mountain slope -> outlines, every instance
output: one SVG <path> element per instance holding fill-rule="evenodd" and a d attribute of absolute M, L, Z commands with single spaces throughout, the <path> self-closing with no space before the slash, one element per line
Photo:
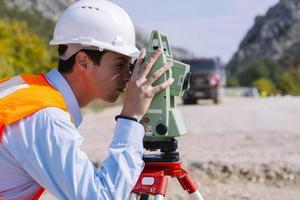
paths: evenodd
<path fill-rule="evenodd" d="M 265 16 L 260 16 L 256 17 L 254 26 L 249 31 L 241 42 L 238 50 L 228 64 L 227 69 L 231 75 L 236 74 L 257 59 L 266 59 L 276 61 L 278 61 L 284 69 L 293 64 L 298 64 L 300 60 L 300 0 L 282 0 L 276 5 L 268 10 Z"/>
<path fill-rule="evenodd" d="M 53 19 L 57 19 L 57 18 L 64 9 L 71 3 L 75 1 L 76 0 L 4 0 L 7 6 L 12 7 L 17 6 L 19 9 L 24 10 L 34 10 L 38 11 L 41 15 L 47 18 Z"/>
<path fill-rule="evenodd" d="M 4 2 L 7 7 L 11 8 L 15 8 L 24 12 L 35 16 L 40 14 L 46 20 L 50 19 L 52 21 L 44 22 L 36 26 L 30 28 L 37 29 L 41 30 L 37 32 L 42 35 L 46 35 L 46 39 L 51 39 L 52 31 L 54 27 L 54 23 L 53 23 L 70 4 L 77 0 L 0 0 L 0 3 Z M 183 48 L 179 47 L 173 47 L 173 53 L 177 59 L 192 58 L 195 56 L 191 52 Z M 148 38 L 145 38 L 142 31 L 137 30 L 136 39 L 137 37 L 137 43 L 139 47 L 147 47 Z M 34 23 L 30 19 L 27 23 Z M 50 27 L 43 27 L 48 24 Z M 23 14 L 22 17 L 17 18 L 20 19 L 25 16 Z M 35 23 L 39 23 L 37 20 Z M 44 19 L 39 18 L 42 20 Z M 1 17 L 1 12 L 0 15 Z"/>

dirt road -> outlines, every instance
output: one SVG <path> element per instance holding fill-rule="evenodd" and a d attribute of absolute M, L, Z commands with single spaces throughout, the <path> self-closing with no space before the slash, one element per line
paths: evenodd
<path fill-rule="evenodd" d="M 184 166 L 192 175 L 197 182 L 201 192 L 206 199 L 221 200 L 249 200 L 300 200 L 300 97 L 273 97 L 271 98 L 227 98 L 219 105 L 214 105 L 209 102 L 201 102 L 197 105 L 183 106 L 177 106 L 183 115 L 189 134 L 179 138 L 179 149 Z M 97 113 L 88 110 L 84 110 L 84 121 L 79 130 L 86 139 L 82 148 L 93 161 L 101 161 L 105 158 L 115 123 L 114 116 L 120 112 L 121 107 L 113 107 Z M 188 199 L 188 195 L 183 192 L 176 180 L 172 180 L 169 185 L 168 199 Z"/>

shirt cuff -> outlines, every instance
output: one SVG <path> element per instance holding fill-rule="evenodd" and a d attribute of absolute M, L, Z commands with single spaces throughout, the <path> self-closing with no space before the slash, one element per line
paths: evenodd
<path fill-rule="evenodd" d="M 131 146 L 137 148 L 141 150 L 143 149 L 143 139 L 145 131 L 144 132 L 144 127 L 139 123 L 132 120 L 125 119 L 121 118 L 117 119 L 117 124 L 115 129 L 113 138 L 112 145 L 126 145 Z"/>

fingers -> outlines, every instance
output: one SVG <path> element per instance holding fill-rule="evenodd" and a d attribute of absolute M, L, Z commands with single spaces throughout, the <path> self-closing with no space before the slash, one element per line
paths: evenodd
<path fill-rule="evenodd" d="M 138 77 L 139 72 L 142 64 L 146 55 L 146 50 L 144 49 L 142 49 L 140 53 L 139 58 L 136 60 L 134 68 L 132 73 L 132 77 L 135 79 L 139 78 Z"/>
<path fill-rule="evenodd" d="M 146 84 L 151 85 L 167 71 L 171 69 L 172 65 L 172 63 L 168 63 L 162 67 L 152 74 L 152 76 L 147 80 Z"/>
<path fill-rule="evenodd" d="M 165 89 L 171 85 L 173 84 L 174 80 L 174 78 L 170 77 L 170 78 L 161 84 L 157 86 L 153 87 L 152 91 L 155 95 L 156 94 Z"/>
<path fill-rule="evenodd" d="M 145 63 L 143 68 L 141 70 L 141 76 L 142 78 L 146 78 L 149 72 L 154 64 L 160 56 L 162 52 L 162 51 L 160 48 L 158 49 L 153 53 L 151 57 L 147 62 L 148 63 Z"/>

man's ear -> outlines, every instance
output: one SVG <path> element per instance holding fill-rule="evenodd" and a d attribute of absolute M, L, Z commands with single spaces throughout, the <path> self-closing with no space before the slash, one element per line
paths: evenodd
<path fill-rule="evenodd" d="M 75 59 L 76 65 L 77 65 L 85 69 L 87 69 L 88 64 L 89 60 L 88 56 L 85 52 L 79 51 L 76 56 Z"/>

